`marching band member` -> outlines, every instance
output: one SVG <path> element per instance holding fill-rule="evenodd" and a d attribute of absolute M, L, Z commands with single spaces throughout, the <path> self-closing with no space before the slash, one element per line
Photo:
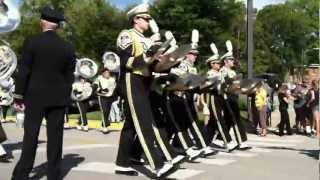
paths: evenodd
<path fill-rule="evenodd" d="M 195 94 L 191 92 L 176 92 L 171 95 L 172 110 L 174 115 L 180 117 L 175 117 L 178 123 L 185 132 L 189 129 L 196 142 L 196 146 L 200 149 L 200 152 L 206 156 L 208 156 L 217 153 L 209 147 L 205 140 L 203 136 L 202 131 L 199 127 L 198 117 L 193 98 Z M 197 70 L 194 66 L 194 62 L 195 62 L 199 53 L 197 49 L 191 49 L 185 57 L 185 59 L 181 62 L 177 68 L 172 68 L 171 73 L 181 76 L 185 74 L 197 74 Z M 188 147 L 192 147 L 192 141 L 186 135 L 185 137 L 187 140 Z M 181 118 L 182 115 L 185 118 Z M 188 154 L 188 151 L 185 152 Z M 190 153 L 193 154 L 194 152 Z"/>
<path fill-rule="evenodd" d="M 211 83 L 215 85 L 209 90 L 208 95 L 204 98 L 208 104 L 210 118 L 208 123 L 205 127 L 206 136 L 206 140 L 207 144 L 211 143 L 215 135 L 219 135 L 218 137 L 223 140 L 223 145 L 228 151 L 232 150 L 235 146 L 230 143 L 232 139 L 227 128 L 226 121 L 223 116 L 223 112 L 222 108 L 223 102 L 223 98 L 221 94 L 221 73 L 219 72 L 220 68 L 220 62 L 218 53 L 217 49 L 213 43 L 211 48 L 214 49 L 214 55 L 210 57 L 207 61 L 209 67 L 209 71 L 207 73 L 207 83 Z"/>
<path fill-rule="evenodd" d="M 288 111 L 288 107 L 290 96 L 288 92 L 289 89 L 287 85 L 285 84 L 284 84 L 280 87 L 278 95 L 279 101 L 279 109 L 281 117 L 280 119 L 279 132 L 279 136 L 283 136 L 284 134 L 284 128 L 286 128 L 287 134 L 288 135 L 292 135 L 292 130 L 290 125 L 290 121 Z"/>
<path fill-rule="evenodd" d="M 86 99 L 82 100 L 76 100 L 76 102 L 75 102 L 78 108 L 80 115 L 80 116 L 78 119 L 78 123 L 77 128 L 78 130 L 82 130 L 86 132 L 89 130 L 88 125 L 87 113 L 89 108 L 89 99 Z M 79 82 L 73 84 L 72 86 L 72 90 L 76 97 L 81 97 L 83 92 L 85 91 L 85 89 L 91 88 L 91 85 L 89 81 L 88 83 L 88 80 L 80 76 L 79 78 L 80 78 Z"/>
<path fill-rule="evenodd" d="M 5 132 L 3 128 L 1 122 L 0 125 L 0 162 L 5 163 L 10 163 L 13 158 L 13 156 L 8 154 L 1 143 L 5 141 L 6 139 L 7 141 L 7 137 Z"/>
<path fill-rule="evenodd" d="M 0 98 L 1 114 L 2 112 L 1 117 L 2 118 L 1 121 L 2 123 L 6 122 L 7 111 L 8 111 L 13 102 L 13 93 L 15 88 L 14 81 L 12 77 L 9 78 L 0 82 Z"/>
<path fill-rule="evenodd" d="M 115 92 L 116 84 L 116 79 L 107 68 L 104 68 L 101 75 L 99 75 L 93 83 L 96 88 L 96 93 L 98 96 L 98 100 L 100 109 L 102 113 L 102 125 L 103 127 L 101 131 L 104 133 L 108 133 L 108 126 L 110 126 L 109 116 L 112 104 L 116 99 L 116 97 L 114 93 Z"/>
<path fill-rule="evenodd" d="M 244 142 L 247 141 L 247 136 L 244 125 L 243 124 L 240 118 L 240 111 L 238 101 L 238 95 L 234 93 L 226 92 L 225 92 L 223 96 L 225 100 L 224 107 L 224 112 L 225 118 L 227 122 L 228 129 L 229 131 L 232 125 L 235 132 L 236 139 L 238 144 L 238 148 L 242 150 L 250 149 L 252 147 L 250 147 Z M 230 41 L 226 42 L 228 52 L 221 57 L 221 60 L 224 64 L 222 68 L 221 67 L 220 72 L 222 75 L 222 82 L 225 86 L 229 86 L 235 79 L 237 75 L 235 71 L 231 68 L 234 68 L 235 64 L 235 60 L 233 56 L 232 49 L 232 45 Z"/>
<path fill-rule="evenodd" d="M 136 170 L 132 169 L 130 159 L 133 147 L 133 142 L 139 140 L 141 146 L 152 169 L 154 169 L 157 177 L 165 176 L 174 166 L 170 163 L 166 162 L 157 154 L 157 150 L 154 145 L 156 139 L 153 127 L 154 118 L 152 112 L 149 97 L 151 75 L 148 62 L 152 60 L 151 58 L 153 55 L 147 54 L 147 50 L 153 45 L 149 42 L 153 40 L 147 38 L 142 34 L 149 29 L 149 22 L 152 18 L 149 14 L 149 6 L 146 4 L 141 4 L 130 10 L 127 14 L 132 27 L 132 29 L 122 31 L 118 37 L 117 46 L 119 50 L 120 62 L 120 83 L 121 83 L 125 101 L 125 110 L 126 120 L 121 133 L 115 172 L 117 174 L 132 175 L 137 176 L 138 174 Z"/>
<path fill-rule="evenodd" d="M 0 163 L 8 163 L 12 162 L 12 158 L 13 158 L 11 155 L 7 154 L 7 153 L 4 148 L 2 144 L 0 142 Z"/>

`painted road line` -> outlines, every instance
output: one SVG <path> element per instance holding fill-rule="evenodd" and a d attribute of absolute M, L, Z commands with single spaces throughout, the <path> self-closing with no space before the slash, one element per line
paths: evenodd
<path fill-rule="evenodd" d="M 234 151 L 229 153 L 225 152 L 219 152 L 218 155 L 225 156 L 239 157 L 243 157 L 248 158 L 259 156 L 258 155 L 257 153 L 245 152 L 238 151 Z"/>
<path fill-rule="evenodd" d="M 263 147 L 292 147 L 296 146 L 296 144 L 282 143 L 283 144 L 276 143 L 260 142 L 256 142 L 250 141 L 252 142 L 246 142 L 248 145 L 258 147 L 262 146 Z"/>
<path fill-rule="evenodd" d="M 199 162 L 205 164 L 213 165 L 224 166 L 235 162 L 237 161 L 232 159 L 216 158 L 211 159 L 205 158 L 199 158 L 194 161 Z M 219 153 L 220 155 L 220 152 Z"/>
<path fill-rule="evenodd" d="M 272 150 L 260 148 L 255 147 L 251 147 L 253 148 L 249 150 L 250 152 L 261 153 L 268 153 L 272 152 Z"/>
<path fill-rule="evenodd" d="M 300 143 L 304 141 L 300 139 L 301 140 L 295 139 L 283 139 L 267 138 L 251 137 L 250 138 L 249 136 L 248 141 L 257 141 L 268 142 L 283 143 Z"/>
<path fill-rule="evenodd" d="M 87 150 L 101 148 L 116 148 L 117 146 L 118 145 L 108 144 L 87 144 L 85 145 L 79 145 L 69 146 L 63 147 L 63 151 L 67 151 L 80 150 Z M 37 152 L 46 152 L 47 147 L 39 147 L 38 149 L 37 147 Z M 16 150 L 12 151 L 13 154 L 17 154 L 21 153 L 21 150 Z"/>
<path fill-rule="evenodd" d="M 114 163 L 93 162 L 92 162 L 88 163 L 82 164 L 77 167 L 76 167 L 71 170 L 78 171 L 83 171 L 100 173 L 111 174 L 116 174 L 114 173 L 115 167 L 116 167 Z M 202 173 L 205 172 L 201 170 L 187 169 L 179 169 L 173 173 L 166 178 L 173 179 L 187 179 Z M 143 174 L 139 173 L 139 176 L 143 176 Z"/>

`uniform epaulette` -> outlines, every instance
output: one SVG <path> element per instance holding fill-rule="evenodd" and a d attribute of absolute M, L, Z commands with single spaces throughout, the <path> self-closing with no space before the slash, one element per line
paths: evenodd
<path fill-rule="evenodd" d="M 123 50 L 130 46 L 132 43 L 132 39 L 130 33 L 130 31 L 126 29 L 126 30 L 121 31 L 117 39 L 117 49 L 118 47 L 121 51 L 121 49 Z"/>

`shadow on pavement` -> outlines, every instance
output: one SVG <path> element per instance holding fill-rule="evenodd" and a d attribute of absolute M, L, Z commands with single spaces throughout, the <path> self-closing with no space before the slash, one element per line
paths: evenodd
<path fill-rule="evenodd" d="M 12 155 L 12 152 L 16 150 L 21 150 L 22 148 L 22 142 L 19 142 L 15 143 L 3 144 L 3 146 L 6 150 L 8 154 Z M 42 144 L 47 142 L 46 141 L 40 140 L 39 139 L 38 144 Z"/>
<path fill-rule="evenodd" d="M 306 155 L 314 159 L 319 160 L 319 156 L 320 150 L 312 150 L 300 149 L 285 147 L 275 147 L 272 146 L 268 147 L 264 147 L 265 149 L 269 149 L 284 150 L 298 151 L 301 154 Z"/>
<path fill-rule="evenodd" d="M 73 168 L 77 166 L 86 159 L 78 154 L 65 154 L 62 160 L 62 166 L 61 179 L 64 179 L 66 176 L 71 170 Z M 39 165 L 35 167 L 34 168 L 32 172 L 34 175 L 30 177 L 30 179 L 35 180 L 41 179 L 42 178 L 46 176 L 47 172 L 47 162 L 44 163 Z"/>

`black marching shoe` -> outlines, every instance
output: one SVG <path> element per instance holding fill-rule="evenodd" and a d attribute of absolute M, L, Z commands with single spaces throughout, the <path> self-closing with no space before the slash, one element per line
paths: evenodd
<path fill-rule="evenodd" d="M 170 162 L 165 162 L 163 166 L 159 169 L 156 170 L 156 177 L 159 178 L 164 178 L 172 173 L 176 170 L 175 166 Z"/>
<path fill-rule="evenodd" d="M 137 171 L 130 167 L 126 167 L 116 166 L 115 170 L 115 174 L 123 175 L 132 176 L 138 176 L 139 174 Z"/>
<path fill-rule="evenodd" d="M 178 155 L 171 160 L 171 162 L 174 164 L 172 165 L 177 165 L 182 163 L 186 161 L 188 157 L 183 155 Z"/>
<path fill-rule="evenodd" d="M 238 150 L 242 150 L 243 151 L 252 149 L 252 147 L 248 145 L 244 142 L 240 144 L 237 148 Z"/>
<path fill-rule="evenodd" d="M 141 165 L 139 166 L 147 165 L 147 162 L 143 159 L 142 158 L 140 159 L 134 158 L 130 158 L 130 160 L 131 164 L 136 165 Z"/>
<path fill-rule="evenodd" d="M 215 155 L 219 152 L 218 151 L 213 149 L 209 146 L 206 147 L 202 149 L 201 148 L 202 153 L 201 157 L 205 158 L 206 157 L 210 156 Z"/>
<path fill-rule="evenodd" d="M 11 163 L 13 158 L 13 156 L 6 154 L 2 155 L 0 157 L 0 162 L 3 163 Z"/>

